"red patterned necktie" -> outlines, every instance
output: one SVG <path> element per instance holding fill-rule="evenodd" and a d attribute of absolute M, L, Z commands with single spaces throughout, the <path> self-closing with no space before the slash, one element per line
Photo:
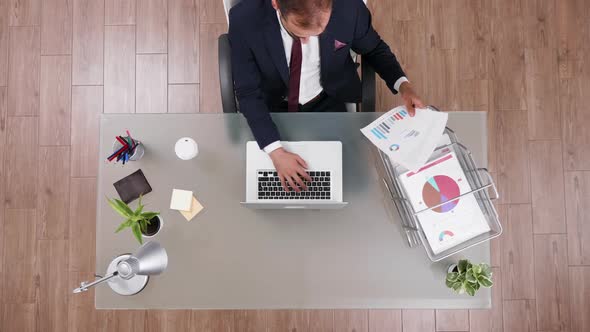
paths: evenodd
<path fill-rule="evenodd" d="M 302 49 L 301 42 L 299 38 L 295 37 L 293 41 L 290 60 L 290 72 L 289 83 L 288 106 L 288 112 L 298 112 L 299 98 L 300 82 L 302 59 Z"/>

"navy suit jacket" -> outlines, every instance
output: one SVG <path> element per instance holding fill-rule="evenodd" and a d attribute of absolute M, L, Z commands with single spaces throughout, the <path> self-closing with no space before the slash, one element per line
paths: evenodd
<path fill-rule="evenodd" d="M 256 140 L 261 148 L 280 139 L 280 135 L 270 115 L 270 110 L 283 101 L 288 94 L 289 71 L 281 35 L 279 21 L 270 0 L 243 0 L 229 11 L 229 29 L 234 87 L 240 110 L 246 118 Z M 363 61 L 367 61 L 384 80 L 389 88 L 395 93 L 394 84 L 401 77 L 405 75 L 400 65 L 388 46 L 371 26 L 371 14 L 362 0 L 333 0 L 331 17 L 324 32 L 319 36 L 321 83 L 325 93 L 329 96 L 343 102 L 361 102 L 361 84 L 357 72 L 357 67 L 350 55 L 350 50 L 362 55 Z M 347 44 L 343 47 L 337 48 L 336 41 Z"/>

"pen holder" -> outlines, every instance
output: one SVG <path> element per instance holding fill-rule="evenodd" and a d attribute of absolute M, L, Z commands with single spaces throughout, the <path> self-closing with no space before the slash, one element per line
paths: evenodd
<path fill-rule="evenodd" d="M 143 156 L 145 152 L 145 150 L 144 146 L 142 142 L 135 139 L 131 139 L 132 141 L 135 146 L 129 158 L 130 161 L 136 161 L 140 160 Z M 116 139 L 113 143 L 113 153 L 117 151 L 123 147 L 123 145 L 117 140 Z M 130 140 L 129 136 L 125 136 L 124 138 L 127 142 L 128 141 Z"/>

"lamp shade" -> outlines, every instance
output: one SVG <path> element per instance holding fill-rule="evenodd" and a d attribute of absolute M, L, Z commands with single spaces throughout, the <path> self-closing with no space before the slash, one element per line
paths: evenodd
<path fill-rule="evenodd" d="M 156 275 L 162 273 L 166 269 L 168 262 L 168 258 L 166 250 L 157 242 L 150 241 L 141 246 L 133 256 L 138 260 L 139 264 L 139 268 L 136 274 L 141 275 Z"/>
<path fill-rule="evenodd" d="M 166 269 L 168 262 L 168 257 L 166 251 L 158 242 L 150 241 L 141 246 L 136 252 L 128 258 L 118 263 L 117 270 L 120 277 L 124 279 L 129 279 L 136 275 L 156 275 L 161 273 Z"/>

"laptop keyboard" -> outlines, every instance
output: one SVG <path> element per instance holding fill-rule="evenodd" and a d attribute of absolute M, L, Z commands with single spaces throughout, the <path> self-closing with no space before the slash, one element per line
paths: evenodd
<path fill-rule="evenodd" d="M 330 200 L 331 186 L 331 176 L 330 171 L 307 171 L 308 175 L 312 178 L 312 182 L 303 179 L 308 188 L 306 191 L 295 192 L 292 187 L 287 184 L 290 191 L 286 192 L 282 186 L 276 171 L 272 170 L 258 170 L 257 175 L 258 179 L 258 199 L 267 199 L 271 200 L 284 199 L 326 200 Z"/>

